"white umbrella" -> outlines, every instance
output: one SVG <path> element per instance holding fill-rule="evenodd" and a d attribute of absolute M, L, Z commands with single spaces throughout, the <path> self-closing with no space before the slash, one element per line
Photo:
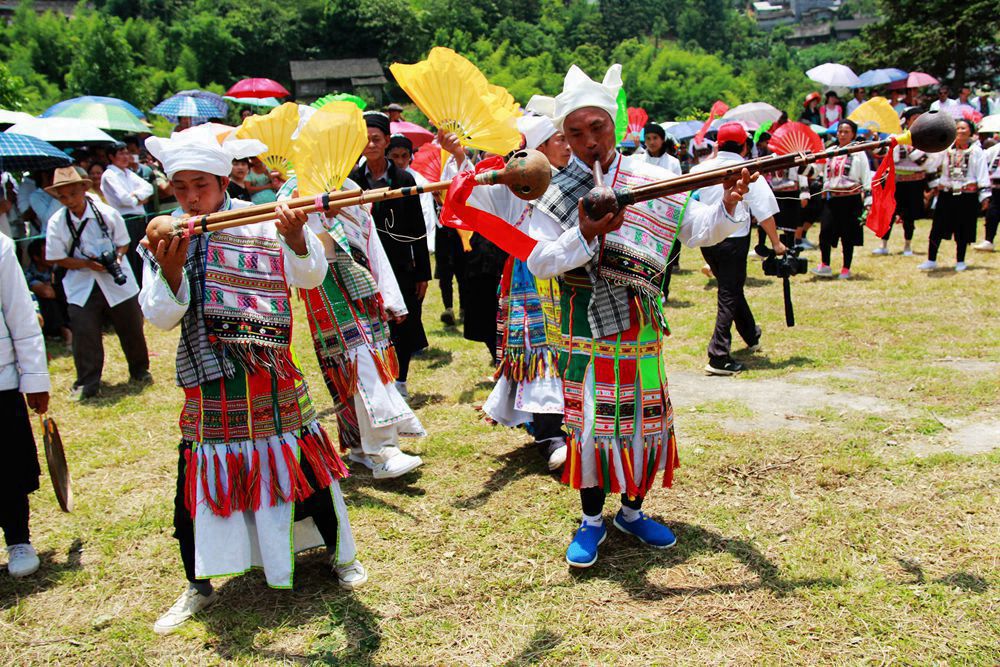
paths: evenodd
<path fill-rule="evenodd" d="M 826 63 L 810 69 L 806 72 L 806 76 L 810 79 L 829 87 L 844 87 L 849 88 L 858 87 L 860 83 L 859 77 L 848 67 L 844 65 L 836 63 Z"/>
<path fill-rule="evenodd" d="M 33 119 L 33 116 L 24 112 L 0 109 L 0 124 L 12 125 L 23 121 Z"/>
<path fill-rule="evenodd" d="M 989 116 L 984 117 L 978 127 L 977 130 L 982 133 L 1000 133 L 1000 114 L 994 114 Z"/>
<path fill-rule="evenodd" d="M 91 123 L 82 120 L 56 117 L 47 118 L 33 118 L 16 123 L 5 131 L 12 133 L 32 136 L 52 143 L 64 143 L 68 142 L 81 143 L 113 143 L 116 139 Z"/>
<path fill-rule="evenodd" d="M 745 123 L 755 124 L 759 127 L 762 123 L 777 121 L 781 115 L 781 112 L 770 104 L 762 102 L 755 102 L 738 105 L 732 108 L 721 117 L 727 120 L 741 121 Z"/>

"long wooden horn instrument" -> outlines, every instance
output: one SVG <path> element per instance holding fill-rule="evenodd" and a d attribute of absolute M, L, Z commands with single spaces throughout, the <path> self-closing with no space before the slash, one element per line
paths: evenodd
<path fill-rule="evenodd" d="M 953 143 L 956 135 L 955 121 L 949 114 L 932 111 L 918 117 L 911 128 L 907 131 L 889 138 L 837 147 L 816 153 L 804 152 L 769 156 L 703 172 L 650 183 L 632 188 L 613 188 L 598 184 L 583 197 L 584 208 L 591 219 L 598 219 L 610 213 L 614 213 L 629 205 L 722 183 L 739 175 L 745 168 L 752 173 L 765 173 L 798 166 L 804 166 L 817 161 L 862 151 L 890 147 L 894 142 L 913 146 L 925 152 L 931 153 L 943 151 Z"/>
<path fill-rule="evenodd" d="M 155 248 L 160 240 L 206 233 L 243 225 L 274 220 L 277 207 L 283 204 L 294 210 L 299 210 L 309 213 L 328 210 L 445 190 L 451 185 L 451 179 L 422 185 L 395 189 L 357 190 L 328 192 L 317 196 L 298 197 L 282 202 L 276 202 L 229 210 L 198 217 L 178 218 L 168 215 L 155 217 L 147 224 L 146 235 L 151 246 Z M 476 182 L 481 185 L 500 184 L 507 186 L 517 197 L 526 200 L 538 199 L 548 187 L 551 179 L 551 170 L 548 159 L 536 150 L 526 149 L 514 152 L 503 170 L 493 170 L 476 175 Z"/>

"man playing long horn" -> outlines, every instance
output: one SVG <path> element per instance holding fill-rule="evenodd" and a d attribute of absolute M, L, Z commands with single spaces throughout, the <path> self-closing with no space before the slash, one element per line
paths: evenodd
<path fill-rule="evenodd" d="M 335 575 L 343 588 L 352 589 L 364 584 L 368 575 L 355 557 L 355 546 L 338 482 L 347 472 L 316 417 L 309 394 L 290 349 L 292 318 L 288 287 L 315 288 L 329 271 L 321 242 L 305 225 L 306 214 L 279 207 L 275 222 L 263 222 L 195 236 L 159 240 L 155 248 L 143 240 L 144 277 L 140 303 L 151 324 L 167 330 L 181 324 L 177 358 L 177 381 L 184 391 L 174 525 L 189 586 L 153 628 L 166 635 L 216 600 L 209 577 L 231 575 L 262 565 L 268 584 L 279 589 L 293 586 L 294 551 L 326 543 Z M 181 208 L 175 214 L 197 217 L 250 204 L 229 199 L 226 189 L 233 159 L 261 153 L 267 147 L 255 140 L 233 140 L 221 146 L 211 132 L 194 129 L 169 139 L 150 137 L 145 145 L 164 166 Z"/>
<path fill-rule="evenodd" d="M 710 207 L 681 195 L 644 202 L 595 220 L 586 216 L 580 199 L 595 185 L 591 166 L 597 163 L 611 186 L 626 186 L 670 178 L 670 172 L 616 151 L 615 129 L 616 100 L 621 84 L 621 65 L 613 65 L 599 84 L 574 65 L 565 77 L 564 89 L 554 102 L 554 125 L 564 133 L 574 155 L 568 166 L 553 177 L 550 187 L 536 203 L 525 224 L 528 234 L 539 241 L 526 260 L 529 271 L 540 280 L 561 277 L 561 347 L 559 365 L 563 381 L 566 426 L 569 432 L 568 457 L 563 469 L 563 481 L 579 491 L 584 516 L 567 550 L 566 560 L 572 567 L 590 567 L 598 558 L 598 547 L 607 535 L 602 512 L 607 493 L 621 493 L 622 507 L 613 520 L 616 528 L 655 548 L 670 548 L 677 540 L 669 528 L 642 514 L 642 502 L 662 470 L 664 486 L 669 486 L 678 463 L 671 407 L 661 353 L 667 326 L 662 314 L 660 296 L 667 255 L 675 236 L 690 247 L 718 244 L 743 222 L 744 213 L 736 210 L 752 179 L 747 170 L 727 184 L 721 201 Z"/>

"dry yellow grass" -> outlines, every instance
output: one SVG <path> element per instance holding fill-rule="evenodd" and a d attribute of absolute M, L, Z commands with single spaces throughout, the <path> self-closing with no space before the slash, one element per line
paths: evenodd
<path fill-rule="evenodd" d="M 486 351 L 439 324 L 440 294 L 432 287 L 425 319 L 433 348 L 414 364 L 409 388 L 431 437 L 414 444 L 426 461 L 421 473 L 383 484 L 361 472 L 344 484 L 361 556 L 371 572 L 371 585 L 353 596 L 338 590 L 320 553 L 300 555 L 296 591 L 269 591 L 258 573 L 217 582 L 222 601 L 173 637 L 154 636 L 150 625 L 180 592 L 184 579 L 170 527 L 180 391 L 171 384 L 175 334 L 148 329 L 156 384 L 136 394 L 121 384 L 127 374 L 114 336 L 108 336 L 104 399 L 79 405 L 67 401 L 73 363 L 61 348 L 53 348 L 54 412 L 60 423 L 73 471 L 78 511 L 60 515 L 46 481 L 33 498 L 33 540 L 44 557 L 41 572 L 17 583 L 0 573 L 0 664 L 262 664 L 305 663 L 399 665 L 902 663 L 997 664 L 1000 660 L 1000 492 L 997 474 L 1000 452 L 963 456 L 946 453 L 949 420 L 1000 420 L 1000 315 L 997 308 L 1000 255 L 974 255 L 967 273 L 918 274 L 918 258 L 873 258 L 860 249 L 853 282 L 797 279 L 794 287 L 799 327 L 784 329 L 779 285 L 753 267 L 749 298 L 765 329 L 765 353 L 748 359 L 753 369 L 734 382 L 751 394 L 773 379 L 890 401 L 894 410 L 882 413 L 820 406 L 807 410 L 805 426 L 741 430 L 732 426 L 755 416 L 740 400 L 687 399 L 679 414 L 682 464 L 674 491 L 656 490 L 646 508 L 675 527 L 679 545 L 666 553 L 650 550 L 612 531 L 597 565 L 588 572 L 569 572 L 562 557 L 579 512 L 576 497 L 549 475 L 523 432 L 492 428 L 481 422 L 475 407 L 488 395 Z M 667 346 L 668 369 L 679 375 L 700 370 L 714 314 L 714 293 L 698 272 L 699 254 L 685 251 L 668 314 L 674 333 Z M 295 344 L 329 428 L 329 403 L 300 316 Z M 926 224 L 918 231 L 918 248 L 925 246 Z"/>

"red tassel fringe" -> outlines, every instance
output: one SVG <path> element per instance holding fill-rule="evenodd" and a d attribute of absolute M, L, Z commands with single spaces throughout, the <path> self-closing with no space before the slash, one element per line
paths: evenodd
<path fill-rule="evenodd" d="M 281 488 L 274 452 L 269 445 L 267 448 L 268 462 L 270 477 L 270 506 L 274 507 L 280 502 L 287 502 L 288 499 L 283 492 Z"/>
<path fill-rule="evenodd" d="M 261 506 L 261 476 L 259 451 L 255 447 L 251 459 L 251 466 L 247 483 L 248 502 L 247 506 L 255 512 L 259 510 Z"/>
<path fill-rule="evenodd" d="M 284 460 L 289 471 L 291 484 L 291 489 L 288 500 L 292 502 L 297 502 L 306 499 L 313 493 L 313 489 L 309 484 L 290 446 L 284 441 L 281 446 Z"/>

